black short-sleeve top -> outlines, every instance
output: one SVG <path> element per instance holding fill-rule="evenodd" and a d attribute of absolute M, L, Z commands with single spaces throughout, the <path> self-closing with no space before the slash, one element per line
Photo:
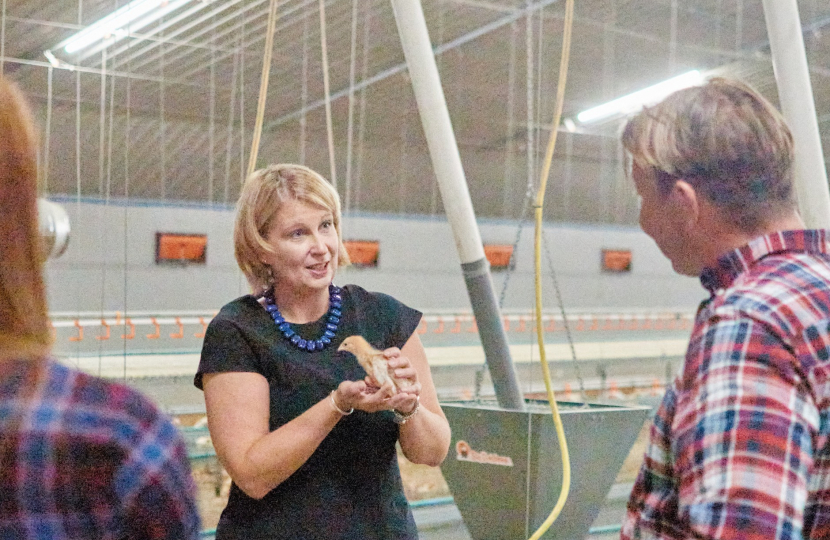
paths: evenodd
<path fill-rule="evenodd" d="M 341 420 L 307 461 L 292 475 L 260 500 L 249 498 L 234 484 L 217 528 L 216 539 L 328 539 L 407 540 L 417 538 L 417 531 L 403 491 L 395 448 L 399 430 L 390 411 L 371 413 L 356 411 Z M 342 287 L 343 304 L 341 322 L 332 343 L 323 350 L 310 352 L 296 348 L 283 336 L 256 297 L 248 294 L 225 305 L 207 327 L 195 385 L 201 389 L 203 373 L 247 372 L 263 374 L 270 387 L 270 430 L 275 430 L 323 399 L 344 380 L 363 380 L 365 373 L 352 354 L 337 351 L 338 346 L 349 335 L 360 334 L 376 348 L 402 347 L 413 334 L 421 319 L 421 313 L 385 294 L 369 292 L 354 284 Z M 315 339 L 324 332 L 325 316 L 317 322 L 291 325 L 301 337 Z"/>

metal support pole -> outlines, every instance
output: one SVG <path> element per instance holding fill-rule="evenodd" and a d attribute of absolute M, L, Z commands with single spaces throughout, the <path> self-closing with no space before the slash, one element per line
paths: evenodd
<path fill-rule="evenodd" d="M 782 111 L 793 133 L 795 144 L 795 184 L 801 215 L 809 228 L 830 228 L 830 194 L 818 126 L 815 107 L 797 4 L 796 0 L 763 0 L 763 4 L 770 44 L 774 70 Z"/>
<path fill-rule="evenodd" d="M 489 370 L 499 404 L 503 409 L 524 410 L 524 400 L 520 391 L 495 297 L 488 263 L 485 257 L 479 230 L 477 226 L 457 144 L 452 127 L 420 0 L 391 0 L 392 6 L 436 176 L 447 216 L 453 232 L 474 314 L 476 319 Z"/>

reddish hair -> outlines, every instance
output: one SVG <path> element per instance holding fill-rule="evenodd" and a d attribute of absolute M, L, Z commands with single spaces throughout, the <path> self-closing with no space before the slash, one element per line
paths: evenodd
<path fill-rule="evenodd" d="M 14 84 L 0 77 L 0 217 L 0 315 L 0 360 L 15 358 L 24 359 L 41 358 L 49 352 L 51 337 L 42 272 L 43 252 L 38 225 L 37 192 L 36 139 L 30 111 L 21 93 Z"/>

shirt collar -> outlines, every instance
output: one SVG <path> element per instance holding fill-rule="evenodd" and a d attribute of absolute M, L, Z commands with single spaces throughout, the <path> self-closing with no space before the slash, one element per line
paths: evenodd
<path fill-rule="evenodd" d="M 701 284 L 713 295 L 718 289 L 728 288 L 740 274 L 746 271 L 756 262 L 769 255 L 782 252 L 804 252 L 828 254 L 830 250 L 827 244 L 827 240 L 830 230 L 794 230 L 782 231 L 757 237 L 744 246 L 727 253 L 719 258 L 715 266 L 705 268 L 700 275 Z"/>

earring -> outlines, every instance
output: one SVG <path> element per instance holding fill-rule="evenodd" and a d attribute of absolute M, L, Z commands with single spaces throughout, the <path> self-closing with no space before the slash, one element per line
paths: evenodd
<path fill-rule="evenodd" d="M 266 264 L 265 268 L 266 272 L 266 282 L 263 288 L 263 294 L 267 294 L 269 290 L 273 287 L 274 283 L 274 279 L 273 272 L 272 268 Z"/>

